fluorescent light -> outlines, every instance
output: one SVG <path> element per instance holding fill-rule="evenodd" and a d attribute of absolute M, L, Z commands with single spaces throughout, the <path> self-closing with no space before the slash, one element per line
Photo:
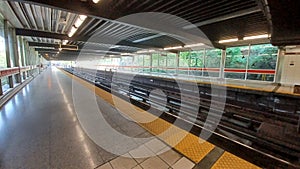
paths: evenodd
<path fill-rule="evenodd" d="M 70 37 L 72 37 L 75 33 L 77 30 L 78 29 L 73 26 L 70 31 L 68 35 Z"/>
<path fill-rule="evenodd" d="M 267 38 L 270 36 L 267 34 L 263 34 L 265 35 L 260 35 L 254 36 L 244 37 L 243 40 L 247 40 L 258 39 Z"/>
<path fill-rule="evenodd" d="M 135 54 L 127 53 L 121 53 L 122 56 L 128 56 L 133 55 Z"/>
<path fill-rule="evenodd" d="M 64 45 L 68 45 L 66 44 L 70 41 L 67 40 L 63 40 L 62 44 Z"/>
<path fill-rule="evenodd" d="M 234 39 L 220 40 L 219 43 L 223 43 L 234 42 L 238 41 L 238 38 L 234 38 Z"/>
<path fill-rule="evenodd" d="M 186 48 L 196 47 L 200 46 L 204 46 L 204 44 L 202 43 L 198 43 L 196 44 L 192 44 L 183 46 Z"/>
<path fill-rule="evenodd" d="M 74 25 L 76 28 L 79 28 L 83 22 L 81 19 L 77 19 Z"/>
<path fill-rule="evenodd" d="M 142 50 L 135 52 L 139 54 L 144 53 L 151 53 L 156 51 L 154 50 Z"/>
<path fill-rule="evenodd" d="M 75 22 L 73 27 L 71 29 L 68 35 L 70 37 L 72 37 L 80 26 L 81 26 L 84 21 L 87 17 L 86 15 L 79 15 L 79 16 Z"/>
<path fill-rule="evenodd" d="M 76 28 L 79 28 L 85 20 L 87 17 L 86 15 L 79 15 L 79 16 L 76 21 L 74 25 L 75 25 Z"/>
<path fill-rule="evenodd" d="M 79 15 L 79 19 L 80 19 L 84 21 L 87 17 L 86 15 Z"/>
<path fill-rule="evenodd" d="M 100 0 L 93 0 L 93 2 L 97 4 Z"/>
<path fill-rule="evenodd" d="M 164 50 L 171 50 L 184 48 L 181 46 L 175 46 L 177 47 L 172 47 L 164 48 Z"/>

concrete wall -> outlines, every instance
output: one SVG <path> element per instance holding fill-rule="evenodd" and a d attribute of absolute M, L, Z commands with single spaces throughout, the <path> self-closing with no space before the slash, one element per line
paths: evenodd
<path fill-rule="evenodd" d="M 286 54 L 282 56 L 284 58 L 281 60 L 283 63 L 282 68 L 281 83 L 286 85 L 290 85 L 299 84 L 300 86 L 300 47 L 298 50 L 296 49 L 289 50 L 288 48 L 286 51 L 287 54 Z M 298 52 L 299 49 L 299 54 Z"/>

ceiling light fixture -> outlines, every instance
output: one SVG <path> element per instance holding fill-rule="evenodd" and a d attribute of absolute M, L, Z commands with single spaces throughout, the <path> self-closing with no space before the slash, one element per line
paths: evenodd
<path fill-rule="evenodd" d="M 135 52 L 139 54 L 146 53 L 152 53 L 156 51 L 154 50 L 142 50 Z"/>
<path fill-rule="evenodd" d="M 70 37 L 72 37 L 75 33 L 77 30 L 77 28 L 73 26 L 70 31 L 68 35 Z"/>
<path fill-rule="evenodd" d="M 134 56 L 134 54 L 130 53 L 121 53 L 122 56 Z"/>
<path fill-rule="evenodd" d="M 223 43 L 234 42 L 238 41 L 238 38 L 234 38 L 234 39 L 220 40 L 219 43 Z"/>
<path fill-rule="evenodd" d="M 267 38 L 270 36 L 267 34 L 262 34 L 264 35 L 260 35 L 254 36 L 244 37 L 243 40 L 249 40 L 258 39 Z"/>
<path fill-rule="evenodd" d="M 101 0 L 91 0 L 96 4 Z"/>
<path fill-rule="evenodd" d="M 79 16 L 72 27 L 69 33 L 68 34 L 69 37 L 72 37 L 75 33 L 79 27 L 80 27 L 87 17 L 86 15 L 79 15 Z"/>
<path fill-rule="evenodd" d="M 188 48 L 195 47 L 204 46 L 204 44 L 202 43 L 199 43 L 195 44 L 186 45 L 183 47 Z"/>
<path fill-rule="evenodd" d="M 172 50 L 184 48 L 181 46 L 175 46 L 177 47 L 172 47 L 164 48 L 164 50 Z"/>
<path fill-rule="evenodd" d="M 70 41 L 67 40 L 63 40 L 62 44 L 64 45 L 68 45 L 66 44 Z"/>

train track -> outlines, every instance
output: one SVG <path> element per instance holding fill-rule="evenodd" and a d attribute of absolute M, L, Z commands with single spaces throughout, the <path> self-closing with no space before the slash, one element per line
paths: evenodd
<path fill-rule="evenodd" d="M 300 165 L 299 161 L 300 157 L 300 135 L 297 129 L 299 128 L 299 115 L 300 109 L 298 105 L 300 99 L 296 97 L 283 95 L 274 93 L 268 93 L 228 88 L 225 96 L 223 95 L 212 96 L 212 86 L 208 84 L 199 84 L 195 85 L 188 82 L 183 82 L 185 86 L 184 92 L 181 91 L 177 83 L 174 79 L 169 79 L 150 76 L 140 75 L 133 76 L 130 74 L 86 69 L 75 69 L 64 69 L 67 71 L 91 83 L 125 99 L 129 98 L 132 103 L 146 110 L 152 105 L 164 113 L 161 117 L 171 122 L 178 118 L 183 121 L 194 125 L 192 133 L 198 135 L 203 130 L 213 133 L 212 137 L 207 140 L 224 149 L 234 153 L 267 168 L 271 168 L 280 166 L 283 168 L 298 168 Z M 212 105 L 220 104 L 219 100 L 227 99 L 224 109 L 212 108 Z M 214 119 L 221 119 L 216 129 L 211 131 L 210 126 L 214 126 L 216 122 Z M 225 89 L 214 86 L 214 90 L 223 90 Z M 162 93 L 153 91 L 159 89 Z M 196 95 L 195 91 L 200 91 Z M 185 126 L 178 126 L 183 128 Z"/>

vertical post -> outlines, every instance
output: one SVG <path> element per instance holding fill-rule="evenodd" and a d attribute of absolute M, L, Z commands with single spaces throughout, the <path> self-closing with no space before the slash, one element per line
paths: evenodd
<path fill-rule="evenodd" d="M 11 56 L 9 45 L 9 28 L 8 24 L 9 24 L 7 20 L 4 20 L 4 38 L 5 40 L 6 54 L 7 68 L 11 68 L 11 59 L 9 58 L 11 58 L 10 54 Z M 13 88 L 14 86 L 13 82 L 13 78 L 14 77 L 10 76 L 9 75 L 8 80 L 10 88 Z"/>
<path fill-rule="evenodd" d="M 206 74 L 206 69 L 205 71 L 206 65 L 206 55 L 207 51 L 206 50 L 208 49 L 204 49 L 203 63 L 202 76 L 204 77 Z"/>
<path fill-rule="evenodd" d="M 4 95 L 3 94 L 2 83 L 1 77 L 0 79 L 0 96 Z"/>
<path fill-rule="evenodd" d="M 15 28 L 13 28 L 12 31 L 12 42 L 13 40 L 12 44 L 13 42 L 14 58 L 15 64 L 14 66 L 19 68 L 19 74 L 14 75 L 16 76 L 16 81 L 17 83 L 21 83 L 22 82 L 21 78 L 20 59 L 20 53 L 18 51 L 18 42 L 17 40 Z"/>
<path fill-rule="evenodd" d="M 285 50 L 281 48 L 279 48 L 277 59 L 276 68 L 276 73 L 274 78 L 274 82 L 277 83 L 281 83 L 282 79 L 282 73 L 284 65 L 284 61 L 285 57 L 284 58 Z"/>
<path fill-rule="evenodd" d="M 19 43 L 20 47 L 20 51 L 21 63 L 21 67 L 25 67 L 24 56 L 24 48 L 23 44 L 24 46 L 23 42 L 24 44 L 22 37 L 19 37 L 19 39 L 20 45 Z M 24 71 L 22 74 L 24 81 L 26 79 L 26 75 Z"/>
<path fill-rule="evenodd" d="M 299 134 L 300 132 L 300 115 L 298 121 L 298 125 L 297 130 Z"/>
<path fill-rule="evenodd" d="M 179 52 L 177 52 L 176 55 L 176 75 L 180 74 L 179 73 Z"/>
<path fill-rule="evenodd" d="M 152 52 L 150 55 L 150 72 L 151 74 L 153 70 L 152 65 L 153 65 L 152 62 Z"/>
<path fill-rule="evenodd" d="M 248 74 L 249 64 L 251 49 L 251 44 L 249 44 L 249 47 L 247 59 L 246 67 L 245 80 L 249 79 L 248 78 Z"/>
<path fill-rule="evenodd" d="M 226 49 L 222 49 L 221 62 L 220 71 L 220 75 L 218 76 L 222 79 L 226 78 L 225 77 L 225 66 L 226 62 L 225 64 L 226 60 Z"/>

